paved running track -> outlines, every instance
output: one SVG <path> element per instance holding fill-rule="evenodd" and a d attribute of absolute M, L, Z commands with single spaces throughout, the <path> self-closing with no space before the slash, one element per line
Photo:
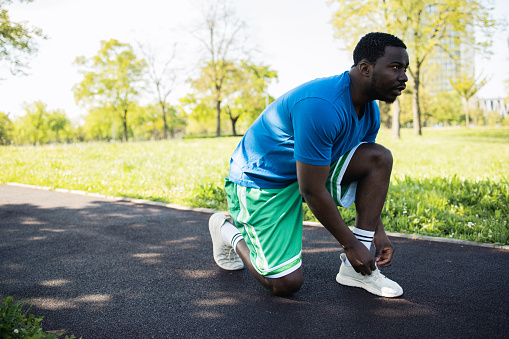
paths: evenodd
<path fill-rule="evenodd" d="M 87 339 L 108 338 L 361 338 L 386 336 L 392 338 L 509 338 L 509 250 L 391 236 L 396 252 L 393 266 L 382 270 L 384 274 L 400 283 L 406 292 L 402 297 L 395 299 L 377 297 L 360 289 L 341 286 L 335 282 L 341 249 L 322 226 L 305 226 L 303 236 L 304 287 L 290 298 L 273 297 L 256 282 L 247 271 L 229 272 L 217 268 L 212 257 L 212 246 L 208 231 L 208 220 L 210 213 L 182 210 L 87 195 L 81 195 L 0 184 L 0 297 L 14 296 L 16 300 L 30 298 L 34 305 L 30 312 L 44 317 L 43 326 L 44 331 L 65 329 L 70 334 Z"/>

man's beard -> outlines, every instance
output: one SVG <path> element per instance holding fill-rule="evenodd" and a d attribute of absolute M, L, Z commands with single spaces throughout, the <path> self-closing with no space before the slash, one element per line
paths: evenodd
<path fill-rule="evenodd" d="M 373 73 L 370 86 L 371 88 L 371 92 L 376 101 L 377 100 L 383 101 L 389 104 L 391 104 L 395 101 L 397 97 L 393 98 L 389 98 L 389 97 L 383 95 L 376 89 L 377 73 L 373 71 Z"/>

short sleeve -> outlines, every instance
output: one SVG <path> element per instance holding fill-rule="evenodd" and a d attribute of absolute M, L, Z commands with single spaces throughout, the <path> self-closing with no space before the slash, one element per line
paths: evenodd
<path fill-rule="evenodd" d="M 328 101 L 318 98 L 306 98 L 295 104 L 291 111 L 291 115 L 294 131 L 295 159 L 306 164 L 323 166 L 330 165 L 331 161 L 333 145 L 340 131 L 340 124 L 339 117 L 332 105 Z"/>

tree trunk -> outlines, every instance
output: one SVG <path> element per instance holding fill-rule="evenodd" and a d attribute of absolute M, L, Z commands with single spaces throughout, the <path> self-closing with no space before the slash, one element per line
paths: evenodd
<path fill-rule="evenodd" d="M 217 120 L 216 133 L 216 137 L 220 137 L 221 135 L 221 123 L 220 119 L 221 107 L 221 100 L 217 99 L 219 100 L 216 100 L 216 104 Z"/>
<path fill-rule="evenodd" d="M 232 130 L 233 136 L 237 136 L 236 128 L 236 124 L 238 120 L 239 117 L 238 116 L 235 118 L 231 117 Z"/>
<path fill-rule="evenodd" d="M 398 97 L 394 103 L 393 102 L 392 109 L 392 137 L 399 140 L 400 138 L 400 111 L 401 113 L 400 101 Z"/>
<path fill-rule="evenodd" d="M 165 103 L 162 101 L 160 101 L 160 103 L 162 110 L 163 123 L 164 125 L 163 137 L 165 140 L 168 139 L 168 128 L 167 123 L 166 110 Z"/>
<path fill-rule="evenodd" d="M 466 100 L 465 110 L 466 116 L 466 127 L 469 127 L 469 113 L 468 100 Z"/>
<path fill-rule="evenodd" d="M 413 123 L 414 133 L 417 137 L 422 135 L 421 126 L 421 114 L 419 100 L 419 90 L 420 84 L 419 73 L 417 70 L 416 75 L 416 76 L 414 80 L 414 89 L 412 93 L 412 99 L 413 119 Z"/>
<path fill-rule="evenodd" d="M 128 140 L 127 122 L 127 109 L 124 110 L 124 115 L 122 121 L 123 119 L 124 135 L 124 142 L 127 142 Z"/>

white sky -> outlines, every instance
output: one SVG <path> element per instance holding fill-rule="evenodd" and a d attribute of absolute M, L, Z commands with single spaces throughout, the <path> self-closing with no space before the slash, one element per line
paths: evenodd
<path fill-rule="evenodd" d="M 177 55 L 182 66 L 190 70 L 197 64 L 196 42 L 188 32 L 190 27 L 200 16 L 197 1 L 170 0 L 37 0 L 29 4 L 12 4 L 8 8 L 12 21 L 28 21 L 29 25 L 40 27 L 50 39 L 39 42 L 39 53 L 31 59 L 28 76 L 9 76 L 5 70 L 0 70 L 0 76 L 5 79 L 0 81 L 0 112 L 11 113 L 11 117 L 23 115 L 22 104 L 40 100 L 47 104 L 49 109 L 63 109 L 69 117 L 74 118 L 85 112 L 76 106 L 71 88 L 82 79 L 73 63 L 77 56 L 91 57 L 97 54 L 101 40 L 117 39 L 135 46 L 138 42 L 169 46 L 177 42 Z M 341 73 L 349 68 L 352 63 L 350 54 L 341 50 L 342 45 L 340 41 L 333 39 L 333 29 L 329 22 L 333 11 L 327 5 L 325 0 L 233 0 L 237 7 L 237 16 L 248 23 L 250 38 L 247 42 L 260 50 L 257 59 L 278 72 L 279 81 L 269 87 L 269 93 L 276 97 L 304 82 L 319 77 Z M 478 60 L 477 71 L 489 76 L 491 80 L 478 94 L 483 98 L 505 97 L 507 93 L 503 80 L 509 79 L 509 51 L 508 44 L 509 32 L 507 29 L 494 37 L 494 55 L 488 60 Z M 505 18 L 509 23 L 509 0 L 495 0 L 495 18 Z M 175 105 L 179 97 L 186 95 L 186 85 L 176 89 L 170 103 Z"/>

